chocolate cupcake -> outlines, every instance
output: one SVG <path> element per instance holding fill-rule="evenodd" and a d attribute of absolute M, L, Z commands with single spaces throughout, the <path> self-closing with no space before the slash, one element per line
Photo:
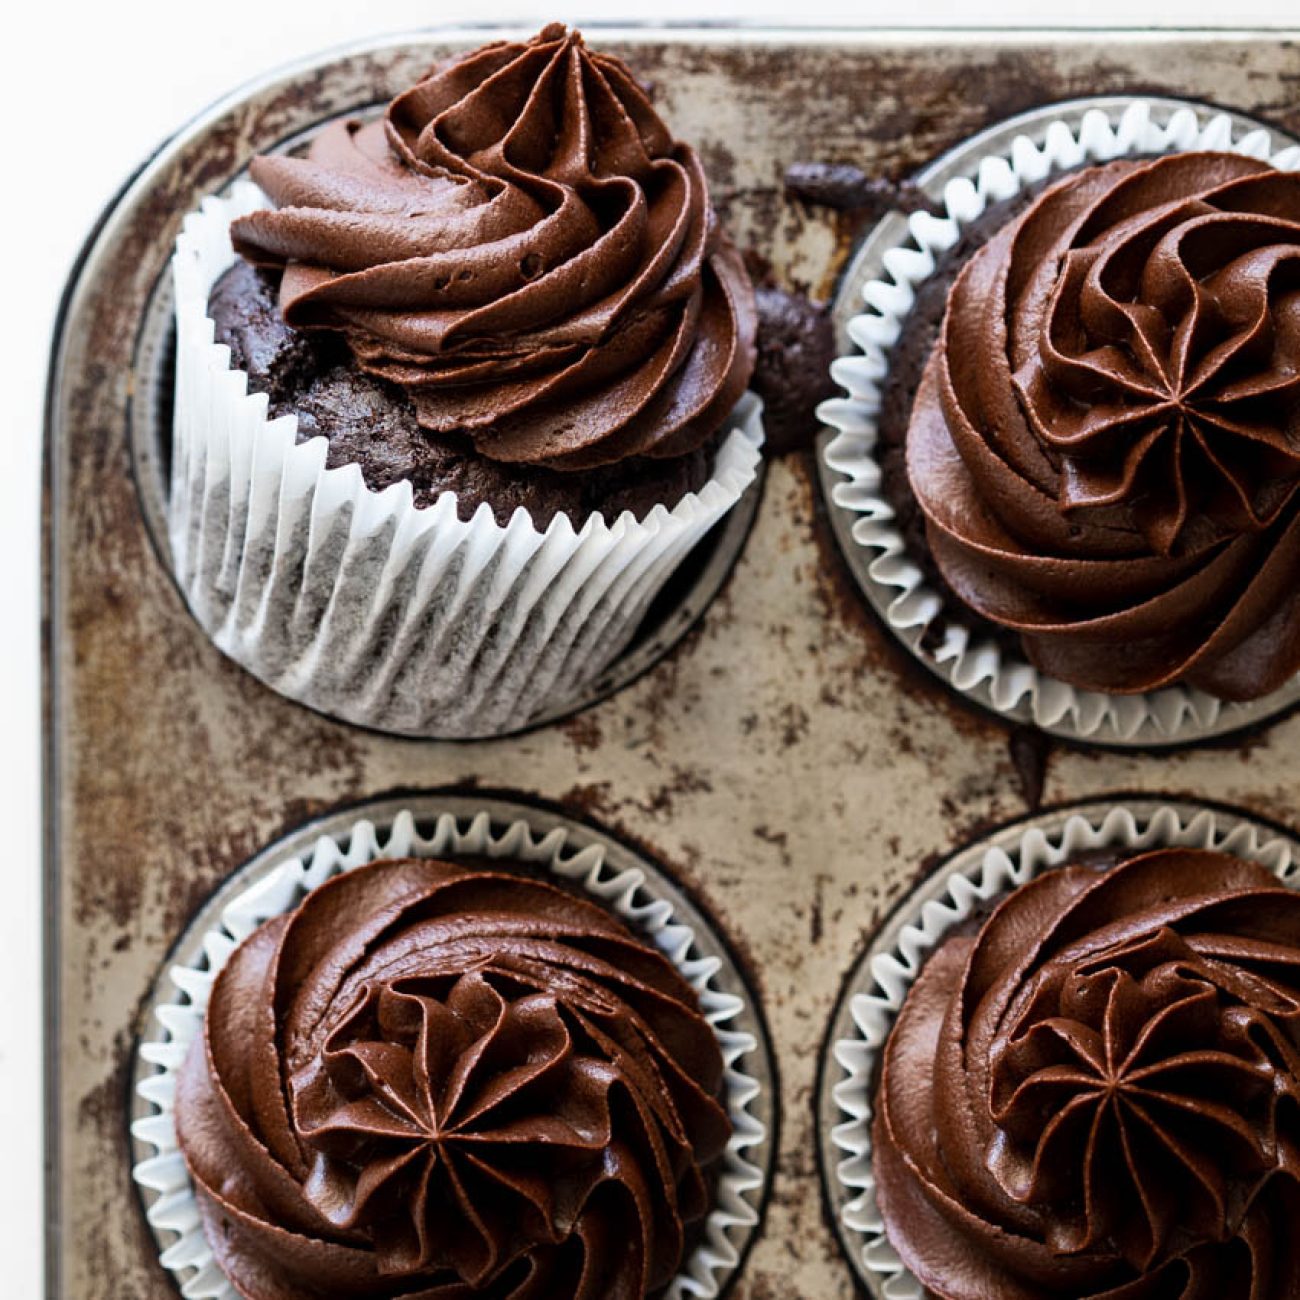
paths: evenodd
<path fill-rule="evenodd" d="M 979 185 L 951 182 L 946 220 L 919 213 L 909 222 L 927 256 L 887 258 L 896 297 L 869 288 L 868 296 L 898 328 L 878 392 L 878 466 L 883 543 L 892 521 L 909 559 L 905 618 L 928 629 L 917 641 L 959 689 L 982 689 L 996 708 L 1011 713 L 1028 697 L 1036 721 L 1104 739 L 1171 739 L 1213 720 L 1224 703 L 1257 701 L 1293 684 L 1300 667 L 1300 605 L 1293 580 L 1300 572 L 1300 386 L 1287 359 L 1296 323 L 1295 279 L 1300 262 L 1300 179 L 1293 173 L 1300 151 L 1276 152 L 1263 131 L 1236 140 L 1224 117 L 1201 124 L 1188 109 L 1159 128 L 1134 104 L 1113 129 L 1100 111 L 1082 115 L 1077 136 L 1051 123 L 1041 153 L 1022 136 L 978 164 Z M 827 460 L 852 476 L 862 472 L 853 447 L 832 445 Z M 842 421 L 851 403 L 829 403 L 826 414 Z"/>
<path fill-rule="evenodd" d="M 1288 1226 L 1300 1204 L 1300 1174 L 1291 1154 L 1300 1138 L 1300 898 L 1293 886 L 1289 845 L 1224 815 L 1161 810 L 1094 809 L 963 855 L 966 866 L 907 904 L 891 929 L 897 945 L 852 983 L 854 1034 L 837 1042 L 839 1107 L 852 1116 L 834 1138 L 854 1159 L 840 1168 L 839 1190 L 847 1239 L 864 1242 L 858 1261 L 873 1286 L 949 1300 L 1023 1297 L 1027 1300 L 1139 1300 L 1237 1294 L 1283 1300 L 1300 1287 L 1300 1258 Z"/>
<path fill-rule="evenodd" d="M 184 968 L 173 977 L 192 999 L 159 1012 L 170 1041 L 150 1054 L 168 1067 L 140 1087 L 163 1111 L 135 1129 L 161 1153 L 136 1169 L 143 1186 L 172 1181 L 150 1213 L 173 1225 L 182 1200 L 189 1229 L 163 1256 L 192 1293 L 279 1300 L 350 1296 L 639 1297 L 681 1293 L 710 1294 L 738 1258 L 731 1236 L 757 1221 L 748 1199 L 763 1178 L 743 1153 L 766 1138 L 747 1109 L 757 1088 L 736 1066 L 755 1040 L 720 1027 L 741 1008 L 712 984 L 716 963 L 699 959 L 668 902 L 604 870 L 598 854 L 566 848 L 563 831 L 534 837 L 522 823 L 492 830 L 485 816 L 441 825 L 424 841 L 404 813 L 383 849 L 358 825 L 349 854 L 319 849 L 313 864 L 285 863 L 221 908 L 222 926 L 204 936 L 207 969 Z M 645 931 L 674 940 L 666 954 Z"/>
<path fill-rule="evenodd" d="M 717 221 L 697 153 L 673 137 L 621 61 L 588 50 L 579 35 L 553 25 L 527 43 L 496 42 L 439 68 L 393 100 L 378 119 L 327 122 L 299 154 L 255 158 L 246 181 L 187 220 L 175 262 L 179 347 L 170 526 L 176 570 L 190 606 L 224 651 L 283 693 L 346 719 L 412 734 L 483 735 L 515 728 L 597 675 L 623 646 L 671 572 L 754 479 L 762 435 L 756 401 L 744 392 L 755 362 L 755 297 L 736 250 Z"/>

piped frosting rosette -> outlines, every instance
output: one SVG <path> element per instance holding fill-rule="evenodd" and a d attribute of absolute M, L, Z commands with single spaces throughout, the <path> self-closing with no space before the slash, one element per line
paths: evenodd
<path fill-rule="evenodd" d="M 739 1246 L 756 1224 L 763 1172 L 752 1160 L 768 1136 L 752 1109 L 760 1086 L 742 1063 L 760 1044 L 734 1020 L 747 1018 L 743 996 L 718 988 L 719 959 L 700 955 L 694 932 L 640 870 L 610 871 L 600 845 L 575 848 L 562 828 L 534 833 L 524 821 L 495 826 L 486 811 L 469 819 L 443 815 L 427 838 L 403 811 L 383 842 L 369 822 L 358 822 L 345 839 L 321 838 L 310 858 L 283 861 L 221 907 L 194 960 L 169 974 L 178 996 L 158 1007 L 164 1037 L 142 1045 L 140 1094 L 153 1113 L 132 1127 L 137 1140 L 156 1151 L 135 1169 L 169 1268 L 187 1297 L 452 1296 L 713 1296 L 739 1260 Z M 491 858 L 535 864 L 529 876 L 497 873 Z M 442 854 L 471 856 L 467 867 L 438 861 Z M 576 895 L 546 882 L 548 873 L 577 887 Z"/>
<path fill-rule="evenodd" d="M 893 628 L 912 645 L 940 614 L 945 632 L 921 653 L 952 685 L 1000 711 L 1069 734 L 1110 741 L 1173 741 L 1251 721 L 1267 696 L 1293 688 L 1300 657 L 1294 577 L 1300 563 L 1300 382 L 1290 361 L 1300 308 L 1300 148 L 1276 149 L 1263 129 L 1234 136 L 1230 119 L 1180 108 L 1161 123 L 1149 104 L 1135 100 L 1123 112 L 1095 109 L 1047 124 L 1039 144 L 1022 135 L 947 185 L 943 218 L 919 212 L 907 222 L 908 239 L 882 255 L 888 280 L 871 281 L 862 292 L 872 311 L 847 325 L 865 355 L 837 361 L 834 374 L 851 396 L 824 403 L 821 414 L 840 431 L 824 450 L 836 504 L 854 513 L 853 540 L 876 556 L 867 566 Z M 954 284 L 945 321 L 915 399 L 906 459 L 931 554 L 960 605 L 939 597 L 907 552 L 873 457 L 879 386 L 919 284 L 988 205 L 1084 163 L 1103 163 L 1051 187 L 977 251 Z M 971 626 L 966 606 L 1021 640 L 1024 659 Z"/>
<path fill-rule="evenodd" d="M 1182 1300 L 1229 1293 L 1281 1300 L 1300 1286 L 1300 1257 L 1290 1225 L 1300 1204 L 1300 1122 L 1300 906 L 1293 840 L 1227 812 L 1149 804 L 1085 807 L 1004 831 L 962 853 L 907 900 L 850 979 L 836 1020 L 823 1100 L 826 1167 L 841 1236 L 861 1277 L 885 1300 L 1016 1298 L 1020 1300 Z"/>
<path fill-rule="evenodd" d="M 340 331 L 361 368 L 406 389 L 422 427 L 466 436 L 489 459 L 575 471 L 636 457 L 671 458 L 691 452 L 716 433 L 742 395 L 754 364 L 755 298 L 738 252 L 718 222 L 698 154 L 672 135 L 623 61 L 587 48 L 580 34 L 553 23 L 527 43 L 498 41 L 439 67 L 391 102 L 380 120 L 330 122 L 313 138 L 306 155 L 254 158 L 250 174 L 276 205 L 240 216 L 231 229 L 236 250 L 255 264 L 283 269 L 279 301 L 289 326 Z"/>
<path fill-rule="evenodd" d="M 326 124 L 303 156 L 258 158 L 246 180 L 186 218 L 173 263 L 178 341 L 169 526 L 174 573 L 191 611 L 221 650 L 280 693 L 350 722 L 416 736 L 489 736 L 517 729 L 582 692 L 624 647 L 664 582 L 757 477 L 762 433 L 759 402 L 744 389 L 754 361 L 754 298 L 736 251 L 719 226 L 695 151 L 673 139 L 621 63 L 587 51 L 579 36 L 550 28 L 528 44 L 497 43 L 435 71 L 390 104 L 383 120 Z M 501 526 L 486 502 L 464 521 L 452 492 L 419 509 L 407 478 L 373 492 L 355 463 L 329 464 L 327 438 L 299 440 L 296 414 L 268 418 L 269 405 L 215 341 L 206 299 L 237 253 L 281 271 L 280 307 L 292 327 L 339 334 L 359 368 L 404 389 L 427 436 L 459 438 L 496 465 L 570 474 L 695 454 L 716 439 L 712 471 L 701 487 L 642 515 L 555 517 L 541 529 L 521 507 Z"/>

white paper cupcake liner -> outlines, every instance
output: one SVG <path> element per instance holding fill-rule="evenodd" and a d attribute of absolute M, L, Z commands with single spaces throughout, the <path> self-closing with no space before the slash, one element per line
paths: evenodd
<path fill-rule="evenodd" d="M 1297 844 L 1282 834 L 1235 814 L 1196 806 L 1137 802 L 1086 806 L 1040 818 L 1030 827 L 1012 827 L 971 847 L 940 869 L 904 903 L 849 980 L 836 1017 L 837 1031 L 824 1067 L 822 1147 L 831 1200 L 838 1210 L 838 1230 L 860 1277 L 880 1300 L 921 1300 L 925 1290 L 903 1264 L 887 1237 L 876 1205 L 871 1142 L 872 1102 L 878 1060 L 904 1000 L 929 954 L 974 912 L 1042 872 L 1090 851 L 1110 849 L 1140 851 L 1163 846 L 1212 848 L 1263 864 L 1289 888 L 1300 888 Z"/>
<path fill-rule="evenodd" d="M 210 198 L 184 222 L 173 264 L 177 328 L 176 390 L 169 528 L 175 577 L 194 615 L 221 650 L 277 692 L 346 721 L 409 735 L 453 737 L 486 736 L 516 730 L 596 677 L 627 644 L 654 597 L 677 566 L 755 479 L 763 440 L 760 402 L 750 393 L 736 406 L 708 483 L 670 508 L 656 506 L 639 523 L 629 511 L 611 522 L 593 514 L 579 528 L 560 514 L 541 532 L 522 508 L 502 527 L 484 503 L 467 523 L 458 519 L 454 493 L 417 510 L 409 481 L 372 492 L 355 464 L 326 469 L 326 438 L 296 442 L 297 416 L 268 419 L 268 397 L 248 392 L 247 373 L 232 368 L 229 348 L 216 344 L 206 305 L 211 286 L 234 261 L 228 226 L 234 217 L 269 204 L 256 185 L 240 181 L 227 198 Z"/>
<path fill-rule="evenodd" d="M 132 1124 L 132 1136 L 156 1153 L 134 1166 L 133 1178 L 147 1193 L 147 1219 L 161 1240 L 172 1238 L 159 1257 L 187 1300 L 238 1300 L 237 1293 L 216 1264 L 202 1227 L 190 1177 L 177 1144 L 173 1114 L 176 1074 L 202 1025 L 212 984 L 238 944 L 269 918 L 293 910 L 307 893 L 333 876 L 381 858 L 467 854 L 534 863 L 563 880 L 576 884 L 648 939 L 674 964 L 698 994 L 705 1017 L 716 1033 L 725 1063 L 724 1102 L 735 1130 L 719 1165 L 714 1208 L 706 1219 L 700 1239 L 665 1294 L 665 1300 L 714 1298 L 739 1264 L 745 1243 L 759 1223 L 766 1176 L 754 1157 L 769 1163 L 768 1128 L 759 1116 L 776 1104 L 744 1063 L 764 1050 L 753 1033 L 730 1025 L 753 1016 L 745 997 L 720 988 L 715 978 L 725 967 L 721 958 L 699 953 L 696 931 L 639 867 L 610 868 L 601 843 L 575 847 L 563 825 L 535 833 L 525 819 L 495 827 L 489 810 L 462 817 L 441 813 L 430 836 L 421 835 L 410 809 L 396 815 L 386 839 L 369 820 L 358 820 L 344 836 L 318 838 L 310 855 L 288 858 L 227 902 L 202 937 L 202 951 L 191 964 L 173 966 L 167 976 L 176 993 L 156 1008 L 161 1037 L 139 1043 L 138 1059 L 156 1067 L 135 1089 L 153 1112 Z M 734 969 L 725 981 L 729 988 L 745 989 Z M 770 1079 L 765 1065 L 757 1073 Z"/>
<path fill-rule="evenodd" d="M 1182 685 L 1134 696 L 1085 691 L 1047 676 L 970 627 L 968 612 L 939 596 L 907 549 L 890 504 L 883 497 L 881 468 L 875 457 L 878 412 L 891 349 L 900 337 L 918 287 L 935 271 L 938 259 L 991 204 L 1006 199 L 1055 172 L 1125 156 L 1197 150 L 1227 151 L 1267 160 L 1283 170 L 1300 170 L 1300 144 L 1277 148 L 1281 136 L 1262 128 L 1234 130 L 1234 118 L 1190 105 L 1140 99 L 1108 99 L 1066 120 L 1045 114 L 1032 133 L 1015 135 L 994 152 L 971 155 L 970 166 L 944 186 L 942 218 L 921 210 L 894 224 L 898 235 L 882 250 L 883 278 L 869 280 L 860 291 L 867 310 L 847 321 L 847 334 L 860 351 L 834 361 L 831 374 L 848 395 L 821 403 L 818 416 L 836 432 L 822 450 L 833 505 L 851 516 L 851 543 L 862 550 L 872 599 L 898 638 L 948 685 L 998 713 L 1070 737 L 1110 743 L 1165 744 L 1220 734 L 1261 719 L 1300 699 L 1300 680 L 1260 702 L 1229 703 Z M 920 648 L 923 632 L 942 613 L 945 626 L 941 644 L 931 651 Z"/>

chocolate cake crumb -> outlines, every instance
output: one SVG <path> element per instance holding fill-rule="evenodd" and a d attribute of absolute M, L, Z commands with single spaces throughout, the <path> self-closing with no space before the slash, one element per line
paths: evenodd
<path fill-rule="evenodd" d="M 819 402 L 839 392 L 828 370 L 837 353 L 828 307 L 799 294 L 768 285 L 757 289 L 758 327 L 758 360 L 751 386 L 763 401 L 768 455 L 779 455 L 810 446 L 819 424 L 814 410 Z"/>

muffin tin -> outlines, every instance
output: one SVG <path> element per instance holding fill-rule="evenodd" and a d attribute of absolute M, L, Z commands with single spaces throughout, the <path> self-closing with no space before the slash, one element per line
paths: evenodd
<path fill-rule="evenodd" d="M 773 463 L 751 535 L 700 622 L 639 677 L 575 715 L 510 739 L 456 744 L 405 741 L 337 724 L 277 697 L 222 657 L 189 617 L 145 526 L 149 446 L 132 463 L 133 409 L 156 398 L 141 381 L 149 314 L 179 220 L 201 193 L 219 189 L 258 151 L 348 107 L 376 103 L 442 54 L 486 39 L 476 30 L 387 39 L 291 67 L 235 93 L 176 136 L 129 184 L 92 236 L 67 292 L 51 375 L 46 454 L 46 802 L 49 1283 L 50 1300 L 172 1294 L 130 1180 L 131 1061 L 136 1036 L 152 1032 L 148 997 L 168 953 L 205 901 L 244 862 L 305 823 L 358 802 L 419 792 L 504 797 L 591 824 L 655 863 L 712 917 L 734 950 L 768 1020 L 780 1084 L 775 1183 L 763 1225 L 729 1295 L 754 1300 L 792 1294 L 846 1300 L 857 1287 L 819 1188 L 816 1068 L 839 988 L 884 914 L 940 857 L 989 826 L 1047 805 L 1101 796 L 1218 801 L 1294 826 L 1300 721 L 1291 715 L 1245 740 L 1160 754 L 1074 749 L 990 717 L 949 696 L 874 617 L 840 555 L 820 495 L 812 449 Z M 1136 93 L 1213 100 L 1296 133 L 1293 39 L 1271 34 L 902 33 L 607 29 L 599 42 L 630 59 L 681 136 L 695 140 L 740 244 L 760 251 L 780 281 L 828 297 L 860 236 L 851 220 L 786 199 L 780 181 L 792 161 L 847 160 L 874 174 L 907 175 L 982 128 L 1035 106 L 1087 94 Z"/>

